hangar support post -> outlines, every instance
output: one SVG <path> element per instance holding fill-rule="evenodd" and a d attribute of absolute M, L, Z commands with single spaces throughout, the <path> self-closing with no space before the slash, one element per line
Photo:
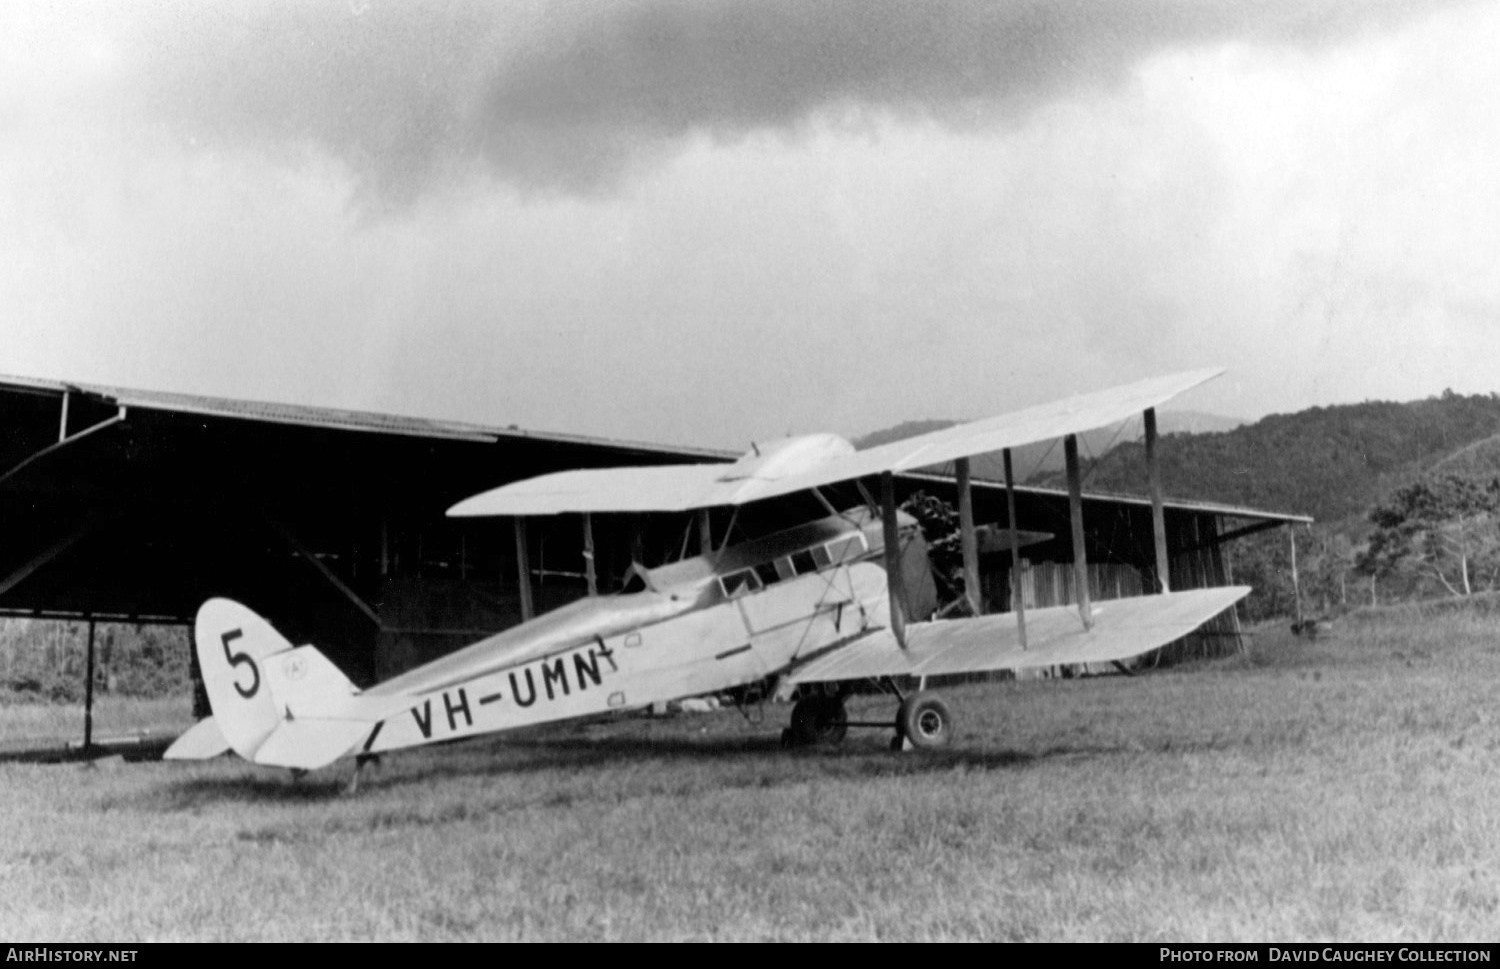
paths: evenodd
<path fill-rule="evenodd" d="M 93 713 L 95 666 L 95 640 L 96 624 L 94 619 L 90 617 L 88 623 L 87 653 L 86 660 L 85 705 L 84 752 L 86 756 L 93 746 Z"/>

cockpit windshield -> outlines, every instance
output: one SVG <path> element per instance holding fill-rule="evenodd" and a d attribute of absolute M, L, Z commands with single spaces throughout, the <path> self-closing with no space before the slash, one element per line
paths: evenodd
<path fill-rule="evenodd" d="M 862 533 L 855 532 L 809 548 L 803 549 L 724 574 L 719 578 L 725 598 L 732 598 L 754 592 L 782 581 L 818 572 L 840 563 L 856 560 L 868 551 L 868 545 Z"/>
<path fill-rule="evenodd" d="M 762 583 L 753 569 L 744 569 L 720 577 L 725 597 L 730 598 L 758 591 L 762 588 Z"/>

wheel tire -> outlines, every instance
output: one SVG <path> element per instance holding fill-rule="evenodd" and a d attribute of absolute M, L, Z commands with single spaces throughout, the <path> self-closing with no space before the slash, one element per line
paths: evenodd
<path fill-rule="evenodd" d="M 926 692 L 918 692 L 903 700 L 898 712 L 898 733 L 918 749 L 933 749 L 947 746 L 951 742 L 953 730 L 953 719 L 950 709 L 940 697 Z"/>
<path fill-rule="evenodd" d="M 792 711 L 791 722 L 787 731 L 789 745 L 835 745 L 843 741 L 847 733 L 847 713 L 841 698 L 826 696 L 810 696 L 799 700 Z"/>

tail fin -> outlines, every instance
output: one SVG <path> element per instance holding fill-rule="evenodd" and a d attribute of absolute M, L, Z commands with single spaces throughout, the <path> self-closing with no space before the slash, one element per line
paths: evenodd
<path fill-rule="evenodd" d="M 255 752 L 280 722 L 281 717 L 266 679 L 265 660 L 293 647 L 264 620 L 247 608 L 233 601 L 215 598 L 205 602 L 198 612 L 195 627 L 195 646 L 205 686 L 216 721 L 228 745 L 243 758 L 253 761 Z"/>
<path fill-rule="evenodd" d="M 258 615 L 236 602 L 217 598 L 206 601 L 197 614 L 195 636 L 198 659 L 215 720 L 228 746 L 242 757 L 253 762 L 303 768 L 319 767 L 342 756 L 369 729 L 367 718 L 353 714 L 351 700 L 359 691 L 332 663 L 312 646 L 295 647 Z"/>

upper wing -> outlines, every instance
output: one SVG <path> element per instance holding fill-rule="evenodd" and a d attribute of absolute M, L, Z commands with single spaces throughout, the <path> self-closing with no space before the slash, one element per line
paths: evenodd
<path fill-rule="evenodd" d="M 701 499 L 711 493 L 728 464 L 692 464 L 642 467 L 621 467 L 558 472 L 524 480 L 473 496 L 449 508 L 448 516 L 533 515 L 578 512 L 624 512 L 679 511 L 720 503 Z"/>
<path fill-rule="evenodd" d="M 1222 369 L 1210 369 L 1145 380 L 1137 383 L 1086 394 L 956 426 L 860 451 L 842 460 L 767 483 L 746 500 L 766 498 L 887 471 L 900 472 L 947 462 L 959 458 L 1044 441 L 1122 421 L 1224 373 Z"/>
<path fill-rule="evenodd" d="M 833 435 L 819 435 L 793 441 L 790 447 L 759 450 L 732 464 L 703 464 L 601 469 L 561 472 L 514 483 L 469 498 L 448 510 L 451 516 L 526 515 L 592 511 L 677 511 L 722 505 L 738 505 L 875 474 L 913 470 L 977 454 L 1034 443 L 1111 424 L 1156 406 L 1224 372 L 1218 368 L 1150 379 L 960 425 L 857 452 Z"/>
<path fill-rule="evenodd" d="M 924 676 L 1119 661 L 1135 657 L 1181 638 L 1250 593 L 1250 587 L 1237 586 L 1108 600 L 1093 605 L 1093 629 L 1084 630 L 1074 605 L 1026 610 L 1027 648 L 1021 648 L 1015 614 L 1005 613 L 972 618 L 909 624 L 906 629 L 907 649 L 902 649 L 888 632 L 857 640 L 792 670 L 783 685 L 901 675 Z"/>

